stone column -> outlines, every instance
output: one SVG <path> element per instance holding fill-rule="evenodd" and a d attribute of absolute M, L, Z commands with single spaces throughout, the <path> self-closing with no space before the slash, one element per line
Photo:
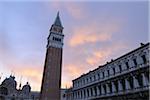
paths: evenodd
<path fill-rule="evenodd" d="M 87 98 L 88 97 L 87 90 L 86 88 L 85 90 L 85 94 L 84 98 Z"/>
<path fill-rule="evenodd" d="M 100 95 L 100 91 L 98 85 L 96 88 L 97 92 L 97 96 Z"/>
<path fill-rule="evenodd" d="M 133 78 L 133 86 L 135 89 L 140 87 L 139 83 L 136 77 L 134 75 Z"/>
<path fill-rule="evenodd" d="M 78 99 L 78 92 L 76 92 L 76 99 Z"/>
<path fill-rule="evenodd" d="M 120 80 L 118 80 L 118 90 L 121 91 L 123 90 L 122 84 Z"/>
<path fill-rule="evenodd" d="M 146 77 L 144 73 L 142 73 L 142 76 L 143 86 L 148 86 L 149 83 L 147 78 Z"/>
<path fill-rule="evenodd" d="M 71 99 L 73 100 L 73 91 L 71 94 Z"/>
<path fill-rule="evenodd" d="M 93 96 L 96 96 L 95 90 L 93 86 L 92 88 L 93 94 Z"/>
<path fill-rule="evenodd" d="M 78 90 L 77 93 L 77 97 L 75 98 L 79 99 Z"/>
<path fill-rule="evenodd" d="M 78 99 L 78 92 L 75 92 L 75 98 Z"/>
<path fill-rule="evenodd" d="M 89 97 L 93 96 L 91 94 L 91 89 L 89 87 L 88 91 L 89 89 Z"/>
<path fill-rule="evenodd" d="M 128 79 L 125 79 L 125 86 L 126 90 L 132 89 L 131 88 L 131 87 L 129 83 Z"/>
<path fill-rule="evenodd" d="M 77 93 L 73 92 L 73 99 L 76 99 L 76 94 Z"/>
<path fill-rule="evenodd" d="M 116 92 L 116 88 L 114 82 L 111 82 L 112 86 L 112 92 Z"/>
<path fill-rule="evenodd" d="M 104 88 L 102 84 L 101 86 L 101 93 L 102 95 L 105 94 Z"/>
<path fill-rule="evenodd" d="M 110 92 L 110 88 L 107 82 L 106 87 L 106 91 L 108 95 Z"/>
<path fill-rule="evenodd" d="M 85 98 L 84 91 L 83 89 L 82 92 L 82 98 Z"/>

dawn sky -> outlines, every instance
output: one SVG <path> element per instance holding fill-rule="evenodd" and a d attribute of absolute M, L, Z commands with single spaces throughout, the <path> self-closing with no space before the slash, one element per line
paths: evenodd
<path fill-rule="evenodd" d="M 45 57 L 46 52 L 47 38 L 49 34 L 49 30 L 54 21 L 58 10 L 60 14 L 61 21 L 64 27 L 64 32 L 65 36 L 64 41 L 63 57 L 62 82 L 62 86 L 63 88 L 71 86 L 71 81 L 79 76 L 92 70 L 112 59 L 115 59 L 120 56 L 140 46 L 140 42 L 147 43 L 148 41 L 148 2 L 143 2 L 140 1 L 136 2 L 119 2 L 115 1 L 111 2 L 101 2 L 103 1 L 95 2 L 57 2 L 34 2 L 24 2 L 4 2 L 0 1 L 0 76 L 3 72 L 2 79 L 0 82 L 7 77 L 12 73 L 15 74 L 17 82 L 22 82 L 24 85 L 28 80 L 31 85 L 32 90 L 36 91 L 40 90 Z M 22 76 L 22 80 L 20 79 Z"/>

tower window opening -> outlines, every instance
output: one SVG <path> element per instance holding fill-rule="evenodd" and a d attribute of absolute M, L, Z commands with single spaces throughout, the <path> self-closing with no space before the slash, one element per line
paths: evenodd
<path fill-rule="evenodd" d="M 59 38 L 53 37 L 53 40 L 60 42 L 61 42 L 61 39 Z"/>

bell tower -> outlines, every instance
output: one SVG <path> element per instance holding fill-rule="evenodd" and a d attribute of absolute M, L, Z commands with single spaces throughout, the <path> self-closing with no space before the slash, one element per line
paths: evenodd
<path fill-rule="evenodd" d="M 64 36 L 63 31 L 63 27 L 61 23 L 61 21 L 59 15 L 59 11 L 55 20 L 50 29 L 50 33 L 48 37 L 48 41 L 46 55 L 44 69 L 42 82 L 41 91 L 40 100 L 60 100 L 61 81 L 61 77 L 62 61 L 63 45 L 63 40 Z"/>

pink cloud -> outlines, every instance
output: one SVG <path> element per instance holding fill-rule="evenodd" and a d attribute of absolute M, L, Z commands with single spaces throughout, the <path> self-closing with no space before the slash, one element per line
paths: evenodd
<path fill-rule="evenodd" d="M 81 34 L 77 34 L 75 33 L 70 40 L 70 46 L 75 46 L 82 45 L 88 43 L 102 42 L 107 41 L 111 39 L 111 34 L 109 34 L 105 33 L 107 34 L 103 33 L 99 34 L 93 33 L 86 33 L 88 34 L 84 33 L 81 33 L 80 30 L 78 32 Z"/>
<path fill-rule="evenodd" d="M 95 51 L 94 49 L 93 52 L 89 55 L 91 56 L 87 57 L 86 61 L 89 65 L 93 66 L 97 66 L 101 64 L 103 64 L 107 62 L 106 59 L 107 59 L 112 56 L 115 52 L 118 52 L 128 47 L 127 46 L 127 45 L 123 43 L 116 43 L 111 46 L 100 49 Z"/>
<path fill-rule="evenodd" d="M 91 43 L 102 42 L 110 41 L 112 37 L 112 33 L 113 34 L 119 30 L 120 26 L 119 24 L 110 23 L 106 24 L 100 24 L 90 23 L 90 24 L 85 26 L 79 27 L 75 27 L 73 31 L 73 36 L 72 34 L 71 38 L 69 42 L 69 45 L 73 47 L 80 45 L 89 44 Z"/>
<path fill-rule="evenodd" d="M 17 80 L 21 75 L 23 77 L 22 82 L 25 84 L 27 81 L 31 84 L 32 90 L 37 91 L 41 90 L 40 89 L 41 84 L 38 83 L 41 83 L 43 73 L 42 75 L 42 71 L 43 72 L 40 66 L 39 68 L 38 65 L 36 68 L 33 64 L 33 66 L 28 66 L 27 68 L 27 64 L 25 65 L 21 65 L 17 66 L 17 64 L 14 68 L 13 66 L 13 70 L 15 73 L 16 78 L 17 76 Z"/>
<path fill-rule="evenodd" d="M 62 77 L 62 83 L 61 87 L 66 88 L 66 86 L 69 87 L 72 85 L 72 80 L 80 76 L 84 70 L 82 65 L 78 65 L 78 64 L 73 63 L 71 64 L 66 64 L 63 68 L 63 73 L 62 73 L 64 77 Z"/>

